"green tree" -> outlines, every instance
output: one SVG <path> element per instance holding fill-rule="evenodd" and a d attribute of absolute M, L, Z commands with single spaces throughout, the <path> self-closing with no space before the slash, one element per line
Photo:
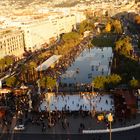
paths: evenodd
<path fill-rule="evenodd" d="M 27 68 L 29 72 L 28 74 L 31 81 L 32 81 L 36 80 L 37 76 L 37 71 L 36 73 L 35 69 L 37 66 L 37 64 L 33 61 L 32 60 L 29 64 L 29 66 Z"/>
<path fill-rule="evenodd" d="M 123 38 L 120 38 L 117 42 L 116 40 L 115 46 L 115 50 L 119 53 L 124 54 L 126 56 L 130 56 L 131 54 L 131 52 L 133 48 L 132 49 L 131 38 L 127 36 Z"/>
<path fill-rule="evenodd" d="M 3 72 L 5 68 L 5 63 L 4 59 L 0 59 L 0 71 Z"/>
<path fill-rule="evenodd" d="M 93 80 L 94 88 L 101 89 L 103 89 L 108 88 L 106 89 L 110 88 L 109 89 L 112 88 L 113 88 L 120 83 L 122 79 L 119 75 L 115 74 L 111 74 L 113 75 L 105 76 L 98 76 Z"/>
<path fill-rule="evenodd" d="M 39 83 L 40 83 L 41 88 L 45 89 L 47 86 L 47 78 L 46 77 L 42 77 L 44 78 L 40 79 Z"/>
<path fill-rule="evenodd" d="M 20 67 L 22 72 L 21 71 L 20 77 L 21 75 L 21 80 L 25 82 L 27 82 L 26 73 L 26 65 L 22 64 Z"/>
<path fill-rule="evenodd" d="M 4 57 L 5 63 L 7 66 L 8 66 L 14 63 L 15 58 L 13 57 L 15 56 L 6 56 Z"/>
<path fill-rule="evenodd" d="M 51 77 L 47 77 L 47 86 L 51 91 L 55 88 L 56 84 L 56 79 L 55 79 Z"/>
<path fill-rule="evenodd" d="M 122 80 L 121 76 L 116 74 L 113 74 L 106 77 L 107 78 L 106 83 L 106 88 L 109 89 L 113 88 L 118 85 L 121 81 Z"/>
<path fill-rule="evenodd" d="M 58 45 L 56 49 L 57 49 L 57 51 L 53 51 L 58 54 L 65 55 L 70 52 L 73 48 L 74 47 L 76 46 L 80 43 L 81 39 L 81 35 L 77 32 L 72 32 L 64 34 L 63 33 L 62 38 L 60 44 Z"/>
<path fill-rule="evenodd" d="M 37 67 L 37 64 L 33 61 L 32 60 L 29 64 L 29 68 L 32 68 L 30 69 L 35 68 Z"/>
<path fill-rule="evenodd" d="M 79 29 L 79 33 L 82 34 L 86 31 L 90 30 L 88 31 L 90 31 L 94 30 L 95 26 L 94 25 L 93 20 L 84 20 L 84 21 L 80 23 Z"/>
<path fill-rule="evenodd" d="M 112 23 L 113 29 L 114 27 L 114 32 L 120 34 L 122 33 L 122 26 L 120 21 L 118 20 L 113 20 Z"/>
<path fill-rule="evenodd" d="M 25 83 L 30 82 L 35 82 L 33 81 L 37 80 L 37 71 L 36 73 L 35 69 L 37 66 L 36 62 L 32 61 L 25 64 L 22 64 L 21 67 L 21 71 L 22 71 L 20 75 L 21 76 L 21 80 L 25 82 Z"/>
<path fill-rule="evenodd" d="M 13 56 L 5 56 L 4 58 L 0 59 L 0 71 L 3 72 L 4 71 L 6 67 L 8 67 L 12 64 L 14 63 L 15 59 L 15 57 Z"/>
<path fill-rule="evenodd" d="M 14 77 L 10 77 L 6 79 L 6 85 L 9 87 L 14 87 L 16 83 L 17 80 L 16 77 L 12 76 Z"/>
<path fill-rule="evenodd" d="M 86 20 L 82 22 L 81 21 L 79 28 L 79 33 L 81 34 L 85 33 L 83 32 L 86 31 L 87 21 Z"/>
<path fill-rule="evenodd" d="M 109 21 L 106 25 L 105 30 L 106 32 L 110 32 L 111 30 L 111 23 Z"/>
<path fill-rule="evenodd" d="M 120 76 L 116 74 L 112 74 L 113 75 L 109 75 L 107 78 L 109 82 L 109 83 L 113 83 L 115 86 L 117 84 L 122 80 Z"/>
<path fill-rule="evenodd" d="M 105 76 L 97 76 L 93 81 L 94 88 L 100 89 L 104 89 L 105 87 L 106 80 L 107 80 Z"/>
<path fill-rule="evenodd" d="M 80 36 L 79 35 L 77 32 L 69 32 L 71 33 L 67 33 L 62 36 L 62 40 L 65 42 L 73 40 L 75 40 L 79 39 Z"/>
<path fill-rule="evenodd" d="M 135 79 L 131 79 L 133 80 L 130 80 L 130 86 L 133 88 L 138 88 L 140 85 L 138 80 Z"/>
<path fill-rule="evenodd" d="M 115 49 L 118 53 L 120 51 L 123 45 L 123 41 L 121 39 L 119 40 L 115 43 Z"/>
<path fill-rule="evenodd" d="M 136 15 L 135 18 L 135 22 L 138 24 L 140 24 L 140 15 Z"/>
<path fill-rule="evenodd" d="M 55 88 L 56 84 L 56 79 L 48 76 L 49 77 L 44 77 L 41 79 L 40 80 L 40 85 L 43 89 L 47 88 L 51 90 L 51 91 Z"/>

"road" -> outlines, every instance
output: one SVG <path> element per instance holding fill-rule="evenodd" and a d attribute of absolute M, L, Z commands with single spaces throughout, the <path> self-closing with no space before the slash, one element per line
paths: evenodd
<path fill-rule="evenodd" d="M 53 134 L 55 135 L 51 134 L 29 134 L 19 133 L 14 135 L 14 140 L 47 140 L 45 139 L 52 140 L 109 140 L 109 133 L 101 134 Z M 112 133 L 112 140 L 140 140 L 140 128 L 139 128 L 132 130 L 128 131 Z M 8 136 L 6 134 L 5 137 L 2 139 L 0 140 L 8 140 Z"/>

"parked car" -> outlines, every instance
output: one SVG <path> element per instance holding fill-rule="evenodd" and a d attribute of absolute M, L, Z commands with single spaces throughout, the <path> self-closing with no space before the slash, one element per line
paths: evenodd
<path fill-rule="evenodd" d="M 14 127 L 14 130 L 19 131 L 25 130 L 25 129 L 24 125 L 18 125 Z"/>

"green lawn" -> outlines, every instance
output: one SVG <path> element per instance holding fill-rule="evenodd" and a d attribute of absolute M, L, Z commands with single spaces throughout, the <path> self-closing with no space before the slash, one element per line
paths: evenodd
<path fill-rule="evenodd" d="M 101 47 L 114 47 L 116 38 L 117 36 L 114 34 L 101 34 L 93 38 L 92 43 L 94 46 Z"/>

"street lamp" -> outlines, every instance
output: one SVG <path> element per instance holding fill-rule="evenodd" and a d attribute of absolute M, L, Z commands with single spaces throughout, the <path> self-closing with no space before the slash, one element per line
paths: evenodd
<path fill-rule="evenodd" d="M 49 93 L 45 95 L 48 97 L 45 97 L 48 105 L 48 107 L 49 115 L 48 113 L 49 117 L 48 116 L 49 119 L 49 123 L 48 121 L 50 127 L 51 125 L 51 114 L 50 103 L 52 95 L 52 93 Z"/>
<path fill-rule="evenodd" d="M 94 91 L 94 82 L 92 82 L 92 95 Z"/>
<path fill-rule="evenodd" d="M 36 81 L 38 88 L 38 94 L 42 93 L 41 92 L 40 84 L 40 80 L 41 79 L 37 80 L 37 83 Z"/>
<path fill-rule="evenodd" d="M 56 80 L 56 92 L 58 95 L 58 90 L 59 84 Z"/>
<path fill-rule="evenodd" d="M 110 124 L 109 133 L 110 131 L 110 140 L 112 140 L 111 127 L 111 122 L 113 122 L 113 116 L 110 112 L 108 115 L 108 120 Z"/>
<path fill-rule="evenodd" d="M 94 84 L 92 80 L 91 86 L 92 90 L 90 93 L 90 113 L 92 109 L 91 110 L 91 106 L 93 108 L 92 106 L 91 97 L 93 97 L 94 88 Z"/>

